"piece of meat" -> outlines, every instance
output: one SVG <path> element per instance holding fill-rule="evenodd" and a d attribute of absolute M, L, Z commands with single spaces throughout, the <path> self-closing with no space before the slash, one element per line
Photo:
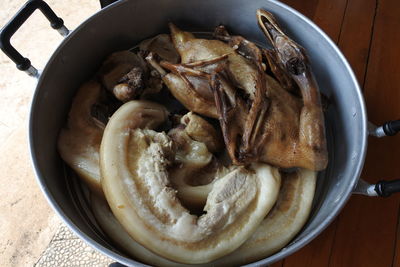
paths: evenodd
<path fill-rule="evenodd" d="M 139 97 L 142 93 L 145 87 L 145 79 L 143 69 L 139 67 L 134 67 L 119 80 L 117 85 L 113 89 L 113 93 L 116 98 L 123 102 L 129 101 Z"/>
<path fill-rule="evenodd" d="M 278 63 L 276 52 L 274 49 L 262 49 L 262 51 L 268 62 L 271 71 L 282 87 L 288 91 L 291 92 L 295 93 L 297 95 L 299 94 L 297 85 L 295 84 L 293 80 L 290 76 L 285 70 L 282 65 Z"/>
<path fill-rule="evenodd" d="M 152 38 L 147 39 L 143 41 L 139 44 L 140 51 L 151 52 L 155 53 L 159 56 L 164 60 L 166 60 L 172 63 L 178 63 L 180 59 L 180 57 L 175 48 L 171 40 L 171 38 L 169 34 L 160 34 Z"/>
<path fill-rule="evenodd" d="M 321 105 L 319 88 L 313 75 L 305 50 L 283 33 L 272 14 L 263 10 L 257 10 L 257 16 L 259 25 L 272 44 L 276 52 L 279 64 L 284 67 L 286 71 L 296 83 L 300 89 L 302 97 L 302 106 L 296 117 L 291 119 L 298 122 L 298 128 L 292 127 L 284 131 L 289 134 L 295 130 L 297 137 L 293 141 L 291 149 L 287 149 L 286 152 L 282 153 L 281 147 L 287 147 L 285 140 L 282 140 L 280 146 L 273 150 L 272 146 L 280 142 L 266 142 L 264 148 L 262 160 L 271 162 L 280 156 L 283 167 L 299 166 L 314 170 L 321 170 L 327 167 L 328 159 L 328 154 L 327 150 L 323 112 Z M 291 135 L 284 135 L 286 138 Z"/>
<path fill-rule="evenodd" d="M 235 164 L 246 164 L 257 160 L 258 154 L 253 145 L 259 134 L 260 126 L 265 117 L 265 111 L 269 101 L 264 97 L 266 89 L 264 80 L 261 51 L 252 43 L 238 36 L 229 44 L 216 40 L 196 39 L 189 33 L 181 31 L 171 23 L 170 27 L 173 41 L 177 50 L 181 54 L 182 64 L 161 64 L 174 74 L 178 74 L 182 81 L 180 86 L 175 85 L 179 83 L 166 83 L 173 94 L 182 91 L 182 85 L 187 90 L 199 95 L 196 99 L 207 99 L 208 103 L 204 105 L 204 110 L 210 110 L 210 107 L 216 106 L 217 117 L 220 121 L 221 127 L 226 145 L 231 158 Z M 192 109 L 188 103 L 193 102 L 192 98 L 187 98 L 184 93 L 180 100 L 186 107 L 206 116 L 209 115 L 201 110 Z M 202 80 L 202 87 L 198 86 L 200 80 Z M 209 95 L 213 95 L 213 105 Z M 167 74 L 164 79 L 169 79 Z M 198 101 L 202 104 L 206 101 Z M 208 84 L 204 82 L 208 80 Z"/>
<path fill-rule="evenodd" d="M 265 69 L 262 63 L 262 52 L 255 44 L 241 37 L 230 38 L 225 30 L 220 30 L 219 34 L 224 41 L 217 40 L 197 39 L 190 33 L 181 31 L 174 25 L 170 25 L 172 40 L 181 57 L 181 64 L 173 64 L 163 62 L 161 66 L 171 71 L 163 76 L 164 81 L 172 93 L 190 110 L 219 119 L 225 143 L 230 157 L 235 164 L 246 165 L 252 162 L 261 161 L 285 168 L 301 167 L 313 170 L 323 170 L 327 164 L 327 154 L 323 116 L 319 98 L 319 92 L 312 74 L 304 50 L 287 37 L 277 26 L 274 20 L 266 31 L 272 31 L 274 35 L 271 39 L 274 47 L 278 66 L 285 66 L 286 76 L 291 78 L 300 89 L 302 98 L 295 96 L 284 89 L 276 80 L 265 73 Z M 259 13 L 257 18 L 265 24 L 265 19 L 261 18 Z M 210 93 L 214 94 L 214 103 L 210 99 Z M 285 55 L 292 55 L 288 60 L 283 59 Z"/>
<path fill-rule="evenodd" d="M 185 127 L 185 131 L 193 140 L 204 143 L 207 147 L 207 148 L 211 153 L 215 153 L 220 152 L 223 148 L 223 142 L 220 134 L 218 130 L 214 128 L 211 124 L 199 116 L 193 113 L 194 112 L 190 112 L 186 114 L 181 118 L 181 122 Z"/>
<path fill-rule="evenodd" d="M 268 100 L 265 96 L 266 90 L 265 78 L 263 72 L 265 68 L 262 62 L 262 54 L 256 45 L 240 36 L 230 37 L 221 25 L 219 34 L 231 39 L 227 43 L 217 40 L 196 39 L 191 34 L 181 31 L 175 25 L 170 25 L 173 41 L 182 59 L 182 64 L 174 64 L 175 69 L 171 68 L 166 64 L 162 64 L 174 73 L 180 72 L 187 76 L 182 78 L 189 87 L 203 98 L 211 92 L 214 94 L 214 102 L 226 145 L 231 158 L 235 164 L 244 165 L 258 160 L 259 153 L 255 143 L 260 135 L 260 127 L 264 122 L 268 105 Z M 211 90 L 204 93 L 196 87 L 192 80 L 207 79 Z M 174 92 L 177 87 L 173 83 L 169 88 Z M 188 101 L 186 97 L 181 97 L 183 102 Z"/>
<path fill-rule="evenodd" d="M 241 36 L 234 36 L 230 35 L 224 26 L 222 25 L 215 28 L 214 37 L 219 40 L 226 42 L 230 46 L 239 54 L 248 59 L 255 64 L 257 68 L 264 71 L 265 69 L 265 64 L 263 67 L 262 56 L 262 52 L 254 43 L 249 41 Z"/>
<path fill-rule="evenodd" d="M 192 66 L 196 68 L 197 62 L 206 62 L 213 59 L 220 58 L 221 60 L 225 60 L 224 56 L 227 56 L 228 65 L 227 68 L 231 74 L 231 78 L 235 86 L 243 90 L 247 95 L 248 93 L 250 99 L 254 99 L 257 85 L 256 84 L 255 76 L 258 68 L 249 60 L 237 53 L 234 48 L 218 40 L 200 39 L 195 37 L 191 34 L 178 29 L 175 25 L 171 24 L 170 25 L 172 40 L 176 48 L 181 57 L 181 64 L 188 67 Z M 213 64 L 206 64 L 207 68 L 201 69 L 210 74 L 219 64 L 214 61 Z"/>
<path fill-rule="evenodd" d="M 97 75 L 102 84 L 108 91 L 112 92 L 114 87 L 118 84 L 121 79 L 135 67 L 141 68 L 144 73 L 148 71 L 145 61 L 141 57 L 134 53 L 127 50 L 112 53 L 103 63 Z"/>

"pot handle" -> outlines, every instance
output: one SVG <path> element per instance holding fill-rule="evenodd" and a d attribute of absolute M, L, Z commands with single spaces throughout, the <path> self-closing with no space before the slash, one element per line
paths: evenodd
<path fill-rule="evenodd" d="M 388 136 L 392 136 L 400 132 L 400 120 L 394 120 L 396 121 L 391 121 L 387 122 L 381 126 L 376 126 L 370 122 L 368 122 L 368 127 L 369 135 L 374 136 L 379 138 L 381 137 Z"/>
<path fill-rule="evenodd" d="M 38 8 L 46 17 L 50 22 L 51 27 L 57 30 L 61 35 L 65 37 L 69 34 L 69 30 L 65 27 L 62 19 L 58 17 L 50 7 L 42 0 L 29 0 L 16 14 L 1 30 L 0 35 L 0 48 L 11 60 L 15 62 L 18 69 L 25 72 L 29 75 L 35 77 L 39 76 L 38 70 L 32 66 L 30 60 L 24 57 L 11 45 L 10 40 L 15 33 L 22 25 L 32 14 Z"/>
<path fill-rule="evenodd" d="M 387 197 L 393 194 L 393 193 L 400 192 L 400 181 L 399 179 L 390 181 L 379 181 L 378 183 L 374 184 L 370 184 L 363 180 L 364 179 L 359 179 L 357 184 L 354 190 L 353 191 L 354 194 L 359 194 L 369 196 L 376 196 Z"/>
<path fill-rule="evenodd" d="M 365 195 L 370 196 L 376 196 L 387 197 L 396 192 L 400 192 L 400 179 L 396 180 L 388 181 L 380 181 L 376 184 L 370 184 L 359 178 L 357 185 L 352 193 Z M 387 122 L 381 126 L 377 126 L 369 122 L 368 123 L 368 127 L 369 135 L 377 137 L 392 136 L 400 132 L 400 120 L 391 121 Z"/>

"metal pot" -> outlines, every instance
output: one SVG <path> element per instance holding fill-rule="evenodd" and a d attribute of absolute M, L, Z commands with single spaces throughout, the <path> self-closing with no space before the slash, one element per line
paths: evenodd
<path fill-rule="evenodd" d="M 56 146 L 59 131 L 64 124 L 75 92 L 83 82 L 93 75 L 107 55 L 117 50 L 128 49 L 140 41 L 162 32 L 168 32 L 167 23 L 172 21 L 186 30 L 197 32 L 212 31 L 215 26 L 223 23 L 234 33 L 240 34 L 261 45 L 267 45 L 266 40 L 256 22 L 255 12 L 260 7 L 272 12 L 290 36 L 307 49 L 314 72 L 322 92 L 330 98 L 332 103 L 326 114 L 327 135 L 330 162 L 328 168 L 319 174 L 316 194 L 311 215 L 306 225 L 293 241 L 280 251 L 269 257 L 253 264 L 270 264 L 291 254 L 307 244 L 329 225 L 345 204 L 352 193 L 356 192 L 371 195 L 387 195 L 400 189 L 399 181 L 369 185 L 362 181 L 358 183 L 366 152 L 368 131 L 367 117 L 363 97 L 354 74 L 346 60 L 333 42 L 315 25 L 300 13 L 277 1 L 271 0 L 258 0 L 248 1 L 234 0 L 224 1 L 202 0 L 125 0 L 119 1 L 98 12 L 70 33 L 63 25 L 61 21 L 42 0 L 30 0 L 3 29 L 0 36 L 1 47 L 6 54 L 17 63 L 18 68 L 38 78 L 38 82 L 31 108 L 29 135 L 32 160 L 41 189 L 54 209 L 77 235 L 99 251 L 125 265 L 140 265 L 141 263 L 127 257 L 107 241 L 95 223 L 79 182 L 64 164 L 57 151 Z M 21 56 L 10 44 L 10 38 L 23 23 L 36 9 L 40 9 L 51 22 L 53 27 L 66 37 L 52 56 L 43 71 L 39 74 L 31 65 L 28 59 Z M 393 134 L 399 130 L 399 121 L 387 123 L 384 127 L 372 128 L 372 133 L 379 136 Z"/>

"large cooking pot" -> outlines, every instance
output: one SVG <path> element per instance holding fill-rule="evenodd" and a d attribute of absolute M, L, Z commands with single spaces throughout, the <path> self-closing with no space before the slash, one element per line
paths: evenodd
<path fill-rule="evenodd" d="M 31 154 L 38 181 L 43 192 L 54 209 L 77 235 L 98 250 L 119 262 L 126 265 L 139 265 L 139 262 L 127 257 L 107 241 L 93 219 L 80 182 L 64 164 L 57 151 L 56 144 L 59 131 L 66 121 L 73 96 L 81 84 L 94 74 L 106 56 L 115 51 L 129 48 L 144 39 L 163 32 L 168 32 L 167 23 L 172 21 L 184 29 L 196 32 L 211 32 L 218 24 L 224 24 L 234 33 L 239 34 L 261 45 L 266 45 L 266 39 L 257 25 L 255 16 L 257 8 L 263 8 L 272 12 L 290 36 L 307 49 L 314 72 L 322 92 L 332 101 L 326 115 L 326 121 L 329 156 L 329 164 L 326 170 L 319 173 L 316 193 L 310 218 L 304 228 L 290 244 L 275 254 L 254 264 L 269 264 L 286 257 L 307 244 L 329 225 L 354 191 L 370 195 L 387 195 L 400 189 L 399 181 L 383 182 L 376 185 L 369 185 L 362 181 L 358 182 L 366 153 L 368 129 L 367 117 L 363 98 L 357 81 L 348 63 L 336 46 L 318 27 L 300 13 L 277 1 L 269 0 L 254 0 L 250 1 L 234 0 L 225 1 L 203 0 L 125 0 L 119 1 L 99 11 L 70 33 L 63 25 L 63 21 L 41 0 L 30 0 L 1 32 L 1 47 L 6 54 L 17 63 L 18 68 L 39 78 L 31 109 L 29 133 Z M 22 57 L 10 44 L 10 37 L 36 9 L 40 9 L 51 22 L 53 27 L 66 37 L 52 56 L 43 71 L 39 74 L 26 58 Z M 393 134 L 399 130 L 399 121 L 387 123 L 384 127 L 373 128 L 370 132 L 378 136 Z"/>

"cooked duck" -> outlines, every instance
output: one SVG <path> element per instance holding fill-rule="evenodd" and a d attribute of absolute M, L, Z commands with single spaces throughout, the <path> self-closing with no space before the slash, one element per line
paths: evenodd
<path fill-rule="evenodd" d="M 226 147 L 233 162 L 239 166 L 259 161 L 269 163 L 282 168 L 300 167 L 312 170 L 323 170 L 327 164 L 327 154 L 324 123 L 318 88 L 303 49 L 282 32 L 271 15 L 259 11 L 257 15 L 261 26 L 269 36 L 274 46 L 276 61 L 270 66 L 285 71 L 285 79 L 293 80 L 300 89 L 302 99 L 284 89 L 276 80 L 265 73 L 262 58 L 262 51 L 255 45 L 242 37 L 231 36 L 225 31 L 219 34 L 224 41 L 195 38 L 191 33 L 179 30 L 175 25 L 170 25 L 172 40 L 181 57 L 181 64 L 174 64 L 163 61 L 158 65 L 171 72 L 163 74 L 163 80 L 174 95 L 189 109 L 203 115 L 219 119 Z M 291 58 L 284 58 L 287 54 Z"/>

